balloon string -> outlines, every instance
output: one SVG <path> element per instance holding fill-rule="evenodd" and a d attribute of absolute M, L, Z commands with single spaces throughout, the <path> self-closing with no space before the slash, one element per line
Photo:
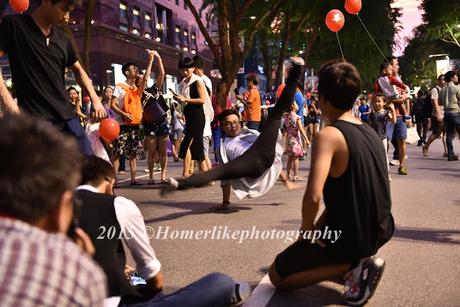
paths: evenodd
<path fill-rule="evenodd" d="M 387 58 L 384 54 L 382 50 L 380 49 L 378 45 L 375 41 L 360 17 L 359 14 L 356 14 L 357 17 L 361 23 L 367 33 L 376 47 L 379 51 L 385 60 L 385 61 L 389 63 L 388 59 Z"/>
<path fill-rule="evenodd" d="M 343 60 L 345 60 L 342 48 L 338 34 L 338 32 L 335 32 L 338 43 L 342 57 Z"/>

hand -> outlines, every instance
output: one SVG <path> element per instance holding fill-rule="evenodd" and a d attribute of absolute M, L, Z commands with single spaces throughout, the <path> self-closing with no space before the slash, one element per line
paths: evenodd
<path fill-rule="evenodd" d="M 124 112 L 122 115 L 123 119 L 127 120 L 128 121 L 132 121 L 132 119 L 133 119 L 131 114 Z"/>
<path fill-rule="evenodd" d="M 180 95 L 174 95 L 173 98 L 177 101 L 181 103 L 186 103 L 186 98 L 184 96 Z"/>
<path fill-rule="evenodd" d="M 91 256 L 93 256 L 94 255 L 96 251 L 91 239 L 86 232 L 82 229 L 78 227 L 76 228 L 75 229 L 75 235 L 74 242 L 85 252 Z"/>
<path fill-rule="evenodd" d="M 106 117 L 107 117 L 107 114 L 105 109 L 102 104 L 99 100 L 94 100 L 92 105 L 93 109 L 92 117 L 96 120 L 101 120 Z"/>
<path fill-rule="evenodd" d="M 149 62 L 153 61 L 154 57 L 156 57 L 154 56 L 159 54 L 156 51 L 152 50 L 146 49 L 148 56 L 148 58 Z"/>

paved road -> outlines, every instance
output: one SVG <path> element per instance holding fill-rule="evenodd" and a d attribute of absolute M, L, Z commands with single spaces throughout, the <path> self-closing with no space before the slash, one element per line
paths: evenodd
<path fill-rule="evenodd" d="M 173 194 L 166 199 L 160 199 L 157 186 L 144 186 L 133 188 L 123 185 L 116 193 L 134 199 L 145 216 L 146 224 L 156 232 L 152 237 L 151 243 L 162 263 L 168 291 L 173 291 L 212 271 L 224 272 L 237 280 L 248 282 L 253 288 L 257 287 L 266 274 L 268 268 L 277 254 L 289 245 L 289 239 L 256 239 L 242 241 L 230 239 L 182 240 L 174 237 L 181 230 L 193 230 L 214 231 L 215 237 L 220 229 L 222 238 L 225 230 L 247 230 L 260 235 L 277 230 L 295 230 L 299 229 L 301 201 L 305 185 L 299 190 L 289 192 L 278 182 L 271 191 L 260 199 L 238 200 L 233 195 L 231 212 L 214 213 L 208 209 L 221 202 L 221 192 L 218 185 Z M 430 158 L 422 158 L 420 147 L 409 146 L 408 176 L 396 175 L 396 166 L 390 169 L 393 179 L 391 183 L 394 215 L 397 229 L 393 238 L 378 254 L 388 263 L 379 287 L 369 305 L 374 306 L 460 306 L 460 190 L 460 162 L 447 162 L 441 156 L 441 146 L 438 142 L 432 145 Z M 249 306 L 313 306 L 340 305 L 341 284 L 332 281 L 292 292 L 272 291 L 269 286 L 259 287 L 255 303 Z M 169 173 L 174 176 L 180 174 L 180 163 L 170 163 Z M 302 176 L 307 177 L 309 161 L 302 161 Z M 140 170 L 139 176 L 146 175 Z M 457 139 L 455 145 L 460 150 Z"/>

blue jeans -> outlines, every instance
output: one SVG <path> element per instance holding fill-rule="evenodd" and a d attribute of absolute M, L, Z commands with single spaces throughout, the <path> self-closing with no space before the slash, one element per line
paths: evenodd
<path fill-rule="evenodd" d="M 233 279 L 221 273 L 212 273 L 171 294 L 164 296 L 158 295 L 146 302 L 131 304 L 125 304 L 121 303 L 119 307 L 166 307 L 185 306 L 189 307 L 224 306 L 229 306 L 232 297 L 235 289 L 235 284 Z"/>
<path fill-rule="evenodd" d="M 246 126 L 249 130 L 250 129 L 258 131 L 260 122 L 251 121 L 247 121 Z"/>
<path fill-rule="evenodd" d="M 215 162 L 218 162 L 217 154 L 220 144 L 222 136 L 222 132 L 220 127 L 216 127 L 218 128 L 212 128 L 213 146 Z"/>
<path fill-rule="evenodd" d="M 448 113 L 446 112 L 444 116 L 444 121 L 446 129 L 446 143 L 449 157 L 454 155 L 453 142 L 452 142 L 455 135 L 455 131 L 456 129 L 458 133 L 460 136 L 460 112 L 454 113 Z"/>
<path fill-rule="evenodd" d="M 81 153 L 87 156 L 94 155 L 92 148 L 85 132 L 78 119 L 76 118 L 71 118 L 73 119 L 56 121 L 51 121 L 53 125 L 59 129 L 62 132 L 68 135 L 74 136 L 79 145 Z"/>

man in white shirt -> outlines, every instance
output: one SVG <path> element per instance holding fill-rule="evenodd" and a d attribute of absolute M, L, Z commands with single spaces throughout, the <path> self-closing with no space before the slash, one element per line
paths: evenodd
<path fill-rule="evenodd" d="M 231 303 L 240 302 L 247 298 L 250 293 L 249 285 L 243 283 L 237 284 L 229 277 L 220 273 L 212 273 L 193 283 L 180 291 L 164 297 L 160 293 L 164 286 L 163 275 L 161 271 L 161 265 L 150 244 L 142 214 L 134 202 L 126 198 L 113 196 L 113 186 L 115 182 L 115 173 L 110 163 L 100 158 L 93 156 L 85 160 L 82 171 L 82 185 L 77 188 L 76 196 L 79 202 L 79 226 L 88 233 L 96 248 L 96 252 L 94 258 L 103 269 L 107 276 L 109 292 L 109 297 L 106 301 L 107 306 L 130 306 L 131 304 L 144 303 L 148 306 L 160 306 L 164 305 L 173 306 L 227 306 Z M 132 286 L 125 277 L 124 272 L 126 260 L 121 240 L 125 241 L 127 247 L 130 251 L 136 264 L 136 269 L 139 274 L 146 282 L 145 286 L 139 287 Z M 190 304 L 191 299 L 195 304 Z"/>
<path fill-rule="evenodd" d="M 193 56 L 193 61 L 195 65 L 195 69 L 194 73 L 199 76 L 205 85 L 207 94 L 206 101 L 203 106 L 206 120 L 205 127 L 203 133 L 203 139 L 204 151 L 205 159 L 208 170 L 212 168 L 212 165 L 209 156 L 209 147 L 211 142 L 212 136 L 211 122 L 213 121 L 214 117 L 214 110 L 212 106 L 211 98 L 212 94 L 212 83 L 210 79 L 204 73 L 204 66 L 203 59 L 198 55 Z"/>

